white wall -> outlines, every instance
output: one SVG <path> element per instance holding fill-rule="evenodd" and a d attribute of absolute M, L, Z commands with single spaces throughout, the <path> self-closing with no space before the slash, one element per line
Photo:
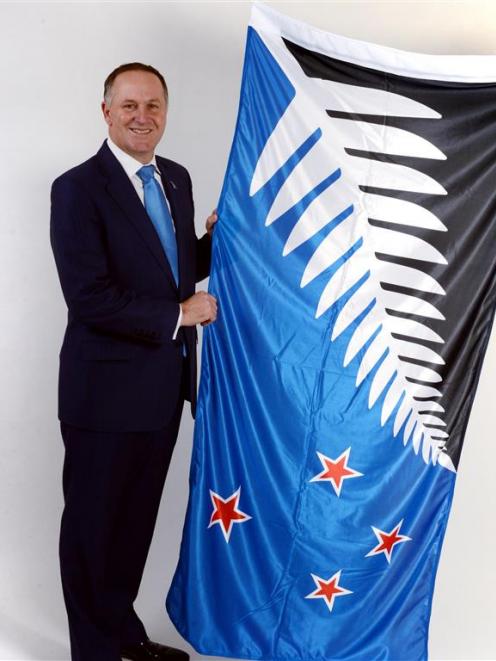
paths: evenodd
<path fill-rule="evenodd" d="M 120 63 L 136 59 L 153 64 L 164 72 L 172 92 L 169 125 L 160 152 L 188 166 L 194 182 L 199 231 L 219 194 L 235 122 L 245 34 L 250 8 L 247 2 L 166 3 L 0 4 L 0 130 L 2 134 L 0 157 L 0 399 L 0 659 L 69 659 L 67 631 L 57 566 L 57 536 L 62 503 L 61 485 L 62 449 L 56 418 L 56 381 L 58 352 L 65 323 L 65 310 L 48 244 L 49 186 L 55 176 L 94 153 L 106 135 L 99 109 L 102 83 L 108 72 Z M 431 628 L 431 657 L 437 659 L 496 659 L 496 563 L 492 561 L 496 551 L 496 496 L 493 473 L 496 451 L 490 417 L 493 411 L 496 368 L 496 346 L 492 339 L 466 438 L 451 518 L 438 576 Z M 282 11 L 336 33 L 406 49 L 435 53 L 496 53 L 496 2 L 353 2 L 322 3 L 269 3 Z M 189 413 L 184 418 L 138 603 L 151 636 L 174 643 L 180 642 L 161 606 L 175 565 L 185 507 L 192 424 Z"/>

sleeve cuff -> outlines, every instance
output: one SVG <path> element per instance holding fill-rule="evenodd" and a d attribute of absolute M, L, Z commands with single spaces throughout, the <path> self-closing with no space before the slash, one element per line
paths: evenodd
<path fill-rule="evenodd" d="M 176 326 L 173 334 L 172 339 L 175 340 L 177 339 L 177 334 L 181 326 L 182 322 L 183 315 L 181 305 L 179 305 L 179 314 Z"/>

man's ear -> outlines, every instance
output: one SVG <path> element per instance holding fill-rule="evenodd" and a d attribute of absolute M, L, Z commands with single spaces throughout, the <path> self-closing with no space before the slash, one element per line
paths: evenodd
<path fill-rule="evenodd" d="M 101 107 L 105 122 L 110 126 L 111 124 L 111 120 L 109 115 L 110 109 L 107 105 L 105 101 L 103 101 L 102 100 Z"/>

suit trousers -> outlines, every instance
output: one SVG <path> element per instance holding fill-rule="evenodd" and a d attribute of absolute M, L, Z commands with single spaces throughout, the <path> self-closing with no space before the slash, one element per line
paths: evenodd
<path fill-rule="evenodd" d="M 65 448 L 63 487 L 65 503 L 60 530 L 60 560 L 62 584 L 69 622 L 72 661 L 120 661 L 119 649 L 123 645 L 147 639 L 146 631 L 133 606 L 140 584 L 154 529 L 164 483 L 178 432 L 184 400 L 182 394 L 168 427 L 156 431 L 113 433 L 85 430 L 61 423 L 61 430 Z"/>

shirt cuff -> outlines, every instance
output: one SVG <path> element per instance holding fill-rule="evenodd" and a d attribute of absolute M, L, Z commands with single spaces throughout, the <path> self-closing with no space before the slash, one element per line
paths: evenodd
<path fill-rule="evenodd" d="M 179 305 L 179 314 L 177 322 L 174 333 L 172 337 L 172 340 L 176 340 L 178 331 L 182 324 L 182 320 L 183 316 L 181 305 Z"/>

